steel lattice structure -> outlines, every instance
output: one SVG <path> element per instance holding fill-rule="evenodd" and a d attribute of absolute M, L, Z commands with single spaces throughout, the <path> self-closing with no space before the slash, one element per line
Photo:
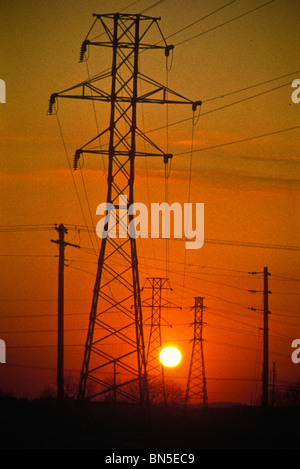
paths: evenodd
<path fill-rule="evenodd" d="M 194 312 L 194 334 L 191 358 L 185 398 L 185 404 L 192 403 L 201 405 L 206 408 L 207 404 L 207 394 L 203 347 L 203 311 L 204 309 L 202 297 L 195 297 Z"/>
<path fill-rule="evenodd" d="M 94 14 L 95 19 L 87 37 L 82 44 L 80 55 L 81 60 L 85 59 L 86 50 L 93 46 L 112 49 L 112 62 L 111 69 L 63 91 L 51 95 L 49 109 L 51 115 L 57 98 L 65 98 L 89 100 L 110 103 L 110 121 L 108 127 L 75 152 L 74 165 L 75 170 L 82 153 L 108 156 L 107 203 L 114 205 L 116 214 L 115 219 L 110 219 L 105 226 L 117 233 L 117 238 L 106 236 L 102 237 L 82 367 L 78 399 L 97 398 L 108 393 L 139 402 L 148 401 L 146 362 L 136 240 L 134 235 L 127 236 L 127 222 L 133 220 L 132 214 L 127 217 L 127 211 L 134 201 L 135 158 L 140 157 L 159 156 L 166 164 L 172 155 L 165 153 L 137 127 L 137 107 L 139 103 L 176 104 L 190 104 L 195 111 L 202 101 L 191 101 L 139 72 L 139 53 L 151 49 L 162 49 L 167 57 L 173 47 L 166 44 L 158 24 L 159 19 L 142 15 L 114 13 L 100 15 Z M 156 27 L 160 36 L 160 42 L 153 44 L 146 42 L 149 32 Z M 88 39 L 98 24 L 102 33 L 97 41 Z M 87 382 L 92 382 L 95 389 L 88 394 L 87 390 Z M 143 82 L 143 94 L 139 93 L 139 82 Z M 99 145 L 99 138 L 107 139 L 107 143 Z M 109 79 L 109 90 L 104 89 Z M 136 389 L 133 383 L 139 383 Z M 111 347 L 112 339 L 115 344 Z"/>
<path fill-rule="evenodd" d="M 167 308 L 178 308 L 162 296 L 162 290 L 172 290 L 168 278 L 153 277 L 155 278 L 147 278 L 142 290 L 150 290 L 150 297 L 145 299 L 142 304 L 144 309 L 149 307 L 151 310 L 151 318 L 146 360 L 147 366 L 147 373 L 149 388 L 150 400 L 166 400 L 165 390 L 164 369 L 163 365 L 159 360 L 159 356 L 162 349 L 161 322 L 161 317 L 162 309 Z"/>

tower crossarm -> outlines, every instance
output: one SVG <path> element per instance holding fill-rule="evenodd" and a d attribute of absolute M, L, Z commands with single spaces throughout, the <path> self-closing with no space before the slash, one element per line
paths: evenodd
<path fill-rule="evenodd" d="M 54 105 L 55 105 L 58 98 L 80 99 L 83 100 L 104 102 L 127 103 L 132 103 L 132 96 L 121 95 L 117 95 L 113 97 L 107 92 L 97 86 L 94 85 L 94 80 L 87 80 L 78 84 L 59 92 L 51 94 L 49 102 L 48 114 L 53 114 Z M 194 101 L 185 97 L 169 88 L 143 75 L 139 77 L 139 78 L 153 87 L 154 88 L 141 95 L 136 97 L 135 101 L 138 103 L 159 104 L 178 104 L 191 105 L 193 112 L 197 110 L 198 106 L 201 106 L 202 102 L 201 100 Z M 88 94 L 87 90 L 91 90 L 94 94 Z M 97 80 L 102 80 L 101 75 Z M 168 97 L 169 94 L 172 97 Z"/>

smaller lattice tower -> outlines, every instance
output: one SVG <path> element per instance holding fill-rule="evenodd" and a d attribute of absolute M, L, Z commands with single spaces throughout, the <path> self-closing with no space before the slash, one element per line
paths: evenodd
<path fill-rule="evenodd" d="M 164 368 L 159 359 L 159 356 L 162 349 L 162 338 L 161 334 L 162 310 L 166 308 L 179 308 L 163 297 L 163 291 L 173 290 L 172 289 L 167 278 L 153 277 L 155 278 L 147 278 L 142 290 L 150 290 L 150 294 L 149 298 L 145 298 L 142 304 L 144 309 L 148 307 L 151 311 L 150 324 L 150 329 L 146 357 L 146 362 L 149 393 L 150 400 L 157 400 L 166 401 L 164 372 Z"/>
<path fill-rule="evenodd" d="M 198 404 L 203 407 L 207 407 L 207 394 L 203 347 L 203 311 L 204 309 L 202 297 L 195 297 L 194 312 L 194 321 L 192 324 L 194 327 L 194 336 L 192 342 L 193 342 L 190 365 L 185 398 L 185 404 L 191 403 L 192 404 Z"/>

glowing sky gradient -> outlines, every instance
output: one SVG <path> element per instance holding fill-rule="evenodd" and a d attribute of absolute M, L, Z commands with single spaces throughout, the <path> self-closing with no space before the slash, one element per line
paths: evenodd
<path fill-rule="evenodd" d="M 180 30 L 224 5 L 226 1 L 164 0 L 144 14 L 161 17 L 160 26 L 168 42 L 175 44 L 174 55 L 167 74 L 164 55 L 158 51 L 143 54 L 140 65 L 142 72 L 163 83 L 193 100 L 202 99 L 203 105 L 194 131 L 192 159 L 192 112 L 189 107 L 171 106 L 144 106 L 139 112 L 140 125 L 160 147 L 174 154 L 170 175 L 166 182 L 163 162 L 159 159 L 139 160 L 136 167 L 135 199 L 146 204 L 166 201 L 166 190 L 169 202 L 187 202 L 190 187 L 190 201 L 205 203 L 205 243 L 199 251 L 186 251 L 182 241 L 138 240 L 141 285 L 147 276 L 168 276 L 173 289 L 171 297 L 183 310 L 165 312 L 162 342 L 177 344 L 183 357 L 176 369 L 166 369 L 166 376 L 185 387 L 190 360 L 194 296 L 203 296 L 205 305 L 204 352 L 206 366 L 208 401 L 260 402 L 261 374 L 262 352 L 261 313 L 248 308 L 262 308 L 262 293 L 250 294 L 249 289 L 263 290 L 263 275 L 249 276 L 248 271 L 262 272 L 266 265 L 270 272 L 270 369 L 275 361 L 278 385 L 284 386 L 299 380 L 300 366 L 291 362 L 291 342 L 300 336 L 299 303 L 299 252 L 270 246 L 299 246 L 299 129 L 271 134 L 300 125 L 300 105 L 291 101 L 292 81 L 300 76 L 297 48 L 300 25 L 300 3 L 296 0 L 277 0 L 246 15 L 241 15 L 267 2 L 240 0 L 177 34 Z M 87 79 L 86 63 L 79 63 L 79 49 L 93 21 L 92 13 L 118 12 L 133 2 L 125 1 L 14 0 L 7 2 L 2 0 L 0 26 L 0 79 L 5 80 L 7 89 L 6 104 L 0 104 L 0 134 L 1 226 L 20 225 L 49 225 L 49 230 L 0 232 L 1 248 L 0 336 L 7 344 L 7 365 L 0 365 L 0 388 L 14 391 L 17 395 L 36 396 L 47 386 L 55 387 L 56 348 L 57 249 L 50 240 L 56 237 L 54 224 L 84 226 L 84 221 L 74 187 L 75 182 L 90 227 L 97 222 L 96 207 L 106 199 L 106 180 L 102 159 L 85 157 L 84 168 L 71 176 L 56 118 L 46 114 L 50 94 Z M 77 377 L 81 366 L 97 259 L 90 248 L 97 245 L 96 233 L 69 229 L 68 242 L 80 243 L 84 250 L 66 250 L 65 307 L 65 361 L 66 375 Z M 93 108 L 86 103 L 60 100 L 58 114 L 70 161 L 75 150 L 97 134 Z M 110 67 L 109 55 L 90 55 L 88 64 L 91 75 Z M 108 125 L 109 108 L 100 103 L 96 108 L 99 128 Z M 124 12 L 141 12 L 156 2 L 141 0 Z M 212 240 L 252 243 L 257 247 L 215 244 Z M 265 134 L 271 135 L 238 143 L 230 143 Z M 92 216 L 91 222 L 85 196 L 86 188 Z M 165 129 L 167 118 L 169 123 L 182 122 Z M 270 247 L 257 248 L 258 243 Z"/>

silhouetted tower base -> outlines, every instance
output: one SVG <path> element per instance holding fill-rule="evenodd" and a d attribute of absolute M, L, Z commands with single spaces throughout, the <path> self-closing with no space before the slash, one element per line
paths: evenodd
<path fill-rule="evenodd" d="M 185 398 L 185 404 L 197 404 L 203 407 L 207 407 L 207 392 L 204 362 L 203 343 L 203 309 L 204 309 L 202 297 L 195 297 L 194 314 L 194 335 L 193 342 L 190 365 Z"/>

